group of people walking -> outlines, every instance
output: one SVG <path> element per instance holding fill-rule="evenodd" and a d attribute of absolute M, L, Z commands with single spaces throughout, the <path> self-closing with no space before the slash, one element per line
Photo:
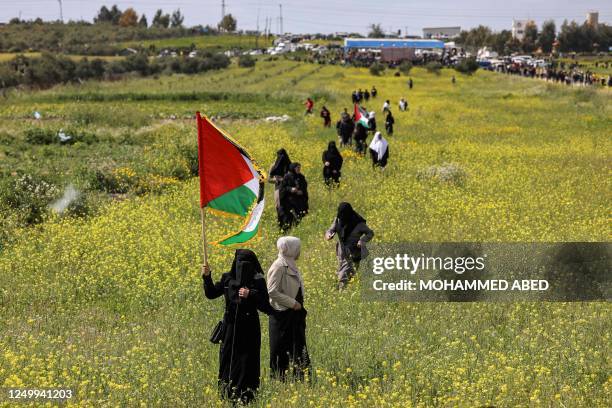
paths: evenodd
<path fill-rule="evenodd" d="M 260 382 L 260 360 L 261 336 L 259 312 L 268 316 L 270 358 L 269 363 L 271 376 L 281 381 L 289 379 L 300 381 L 309 376 L 311 363 L 306 340 L 306 318 L 304 281 L 298 263 L 301 251 L 301 241 L 297 237 L 283 236 L 277 240 L 278 255 L 265 274 L 255 253 L 247 249 L 236 249 L 230 269 L 214 282 L 209 264 L 202 265 L 202 276 L 205 297 L 209 299 L 224 298 L 225 311 L 211 338 L 214 343 L 220 343 L 218 381 L 221 397 L 235 403 L 248 404 L 255 398 Z M 329 228 L 325 231 L 324 238 L 328 241 L 338 236 L 336 246 L 338 290 L 343 290 L 356 273 L 362 260 L 368 256 L 367 244 L 375 235 L 365 219 L 348 202 L 341 202 Z M 299 163 L 292 162 L 286 149 L 279 149 L 269 172 L 269 182 L 274 184 L 274 195 L 279 227 L 285 233 L 300 222 L 309 211 L 308 184 Z M 355 121 L 345 109 L 337 126 L 340 146 L 351 146 L 354 138 L 359 150 L 364 150 L 368 131 L 375 133 L 369 148 L 373 166 L 385 168 L 389 155 L 388 142 L 376 128 L 374 112 L 368 113 L 368 128 Z M 322 154 L 323 180 L 327 186 L 340 183 L 344 159 L 334 141 L 330 141 Z M 383 111 L 388 115 L 384 125 L 388 135 L 392 134 L 394 121 L 388 100 Z M 324 106 L 321 112 L 325 126 L 329 126 L 331 115 Z M 310 98 L 306 109 L 312 111 L 314 103 Z M 370 96 L 376 96 L 377 90 L 373 86 Z"/>
<path fill-rule="evenodd" d="M 375 86 L 372 86 L 371 91 L 369 91 L 366 89 L 362 92 L 361 88 L 354 90 L 351 97 L 354 104 L 358 104 L 364 101 L 366 102 L 371 98 L 369 97 L 376 98 L 378 94 L 378 92 Z"/>
<path fill-rule="evenodd" d="M 215 329 L 211 341 L 221 343 L 219 354 L 218 387 L 222 398 L 238 403 L 247 404 L 254 399 L 260 384 L 260 365 L 261 335 L 259 313 L 268 314 L 269 344 L 270 356 L 269 363 L 271 376 L 281 381 L 291 380 L 302 381 L 310 374 L 311 363 L 306 340 L 306 319 L 304 279 L 297 263 L 301 252 L 301 240 L 292 236 L 282 236 L 277 241 L 278 255 L 265 276 L 259 260 L 253 251 L 246 249 L 236 249 L 230 269 L 215 282 L 208 264 L 202 266 L 203 285 L 205 297 L 209 299 L 224 298 L 225 308 L 222 320 Z M 325 232 L 325 239 L 329 240 L 338 235 L 338 241 L 336 245 L 338 288 L 343 289 L 354 275 L 362 259 L 369 255 L 365 244 L 374 237 L 374 232 L 368 227 L 364 218 L 355 211 L 349 203 L 341 202 L 330 228 Z"/>

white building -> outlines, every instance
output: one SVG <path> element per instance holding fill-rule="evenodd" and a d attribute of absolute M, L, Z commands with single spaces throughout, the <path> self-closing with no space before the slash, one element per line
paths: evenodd
<path fill-rule="evenodd" d="M 520 40 L 524 39 L 525 31 L 526 27 L 531 23 L 534 23 L 533 20 L 518 20 L 514 19 L 512 25 L 512 34 L 513 38 Z"/>
<path fill-rule="evenodd" d="M 459 36 L 462 27 L 457 26 L 455 27 L 429 27 L 423 28 L 423 38 L 430 39 L 444 39 L 455 38 Z"/>

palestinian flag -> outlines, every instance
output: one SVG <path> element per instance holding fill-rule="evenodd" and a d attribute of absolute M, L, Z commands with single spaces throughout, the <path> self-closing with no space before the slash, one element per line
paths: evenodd
<path fill-rule="evenodd" d="M 360 123 L 367 129 L 369 129 L 369 124 L 368 113 L 357 104 L 355 104 L 354 107 L 354 118 L 355 124 Z"/>
<path fill-rule="evenodd" d="M 200 206 L 203 208 L 207 206 L 215 212 L 244 218 L 245 222 L 240 232 L 234 233 L 214 243 L 224 245 L 244 243 L 256 235 L 264 206 L 264 177 L 249 155 L 240 145 L 224 132 L 218 128 L 206 117 L 202 118 L 198 111 L 196 115 L 198 126 L 198 146 L 200 193 Z"/>

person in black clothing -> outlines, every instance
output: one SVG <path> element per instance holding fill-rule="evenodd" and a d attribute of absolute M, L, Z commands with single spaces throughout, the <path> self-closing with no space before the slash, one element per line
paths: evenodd
<path fill-rule="evenodd" d="M 323 152 L 322 157 L 323 165 L 323 174 L 324 180 L 326 185 L 330 186 L 332 182 L 338 183 L 341 175 L 341 169 L 343 162 L 343 158 L 338 150 L 334 141 L 330 141 L 327 150 Z"/>
<path fill-rule="evenodd" d="M 355 127 L 354 134 L 354 138 L 356 146 L 355 151 L 360 154 L 365 155 L 365 144 L 367 137 L 367 131 L 365 127 L 359 122 Z"/>
<path fill-rule="evenodd" d="M 320 113 L 321 118 L 323 118 L 324 122 L 324 124 L 323 122 L 324 127 L 330 127 L 331 125 L 331 115 L 329 110 L 324 106 L 323 106 Z"/>
<path fill-rule="evenodd" d="M 374 111 L 371 111 L 368 116 L 368 120 L 369 130 L 370 131 L 373 133 L 375 133 L 377 129 L 377 125 Z"/>
<path fill-rule="evenodd" d="M 387 113 L 386 119 L 385 122 L 385 127 L 386 131 L 389 136 L 393 134 L 393 126 L 395 122 L 394 118 L 390 110 Z"/>
<path fill-rule="evenodd" d="M 218 282 L 214 283 L 211 276 L 211 271 L 208 265 L 202 266 L 202 273 L 205 298 L 214 299 L 224 295 L 225 301 L 225 311 L 223 319 L 223 338 L 219 356 L 219 366 L 218 379 L 221 397 L 236 402 L 247 404 L 253 400 L 260 383 L 260 358 L 261 336 L 258 310 L 272 316 L 276 311 L 271 307 L 266 284 L 261 266 L 256 256 L 252 251 L 244 249 L 237 249 L 230 271 L 223 274 Z"/>
<path fill-rule="evenodd" d="M 364 98 L 366 102 L 369 101 L 370 95 L 369 91 L 366 89 L 364 92 Z"/>
<path fill-rule="evenodd" d="M 281 206 L 284 216 L 281 230 L 286 231 L 299 222 L 308 212 L 308 197 L 307 182 L 303 174 L 301 174 L 301 165 L 298 163 L 293 163 L 289 166 L 289 170 L 283 179 L 279 192 Z"/>
<path fill-rule="evenodd" d="M 287 218 L 280 203 L 280 189 L 282 180 L 289 170 L 289 168 L 291 161 L 285 149 L 281 149 L 277 151 L 277 157 L 275 162 L 270 169 L 269 174 L 269 182 L 275 184 L 274 198 L 275 200 L 275 207 L 277 211 L 277 217 L 279 225 L 282 229 L 286 219 Z"/>
<path fill-rule="evenodd" d="M 411 77 L 408 82 L 409 89 L 413 89 L 413 81 Z"/>
<path fill-rule="evenodd" d="M 342 118 L 338 125 L 338 133 L 340 140 L 340 146 L 352 145 L 352 137 L 355 126 L 353 121 L 346 111 L 342 113 Z"/>
<path fill-rule="evenodd" d="M 371 93 L 372 98 L 376 98 L 377 94 L 377 90 L 375 86 L 372 86 Z"/>

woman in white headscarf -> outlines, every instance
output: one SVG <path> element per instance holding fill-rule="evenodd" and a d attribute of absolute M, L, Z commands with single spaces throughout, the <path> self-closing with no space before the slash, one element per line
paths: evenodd
<path fill-rule="evenodd" d="M 294 367 L 293 378 L 303 380 L 306 369 L 311 365 L 306 344 L 306 311 L 303 306 L 304 300 L 304 287 L 302 277 L 296 263 L 299 257 L 301 244 L 299 238 L 288 236 L 277 239 L 278 257 L 273 263 L 268 272 L 267 285 L 271 306 L 279 313 L 269 316 L 270 360 L 271 375 L 284 381 L 290 365 Z"/>
<path fill-rule="evenodd" d="M 375 136 L 369 146 L 370 155 L 372 159 L 373 167 L 380 167 L 384 170 L 385 166 L 386 167 L 389 155 L 389 148 L 387 140 L 382 136 L 381 132 L 376 132 Z"/>

